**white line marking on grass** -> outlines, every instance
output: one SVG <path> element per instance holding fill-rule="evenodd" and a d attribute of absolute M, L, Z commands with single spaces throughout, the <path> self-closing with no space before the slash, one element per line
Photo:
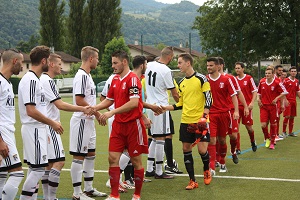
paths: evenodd
<path fill-rule="evenodd" d="M 237 179 L 252 180 L 256 180 L 273 181 L 290 182 L 300 182 L 300 179 L 291 179 L 273 178 L 255 177 L 237 176 L 215 176 L 212 178 L 216 178 L 233 179 Z M 188 177 L 188 174 L 172 174 L 173 176 Z M 95 170 L 95 172 L 100 173 L 108 173 L 108 171 L 106 170 Z M 62 169 L 62 171 L 70 171 L 70 169 Z M 194 175 L 197 177 L 203 177 L 203 175 Z M 23 167 L 23 169 L 28 169 L 27 167 Z"/>

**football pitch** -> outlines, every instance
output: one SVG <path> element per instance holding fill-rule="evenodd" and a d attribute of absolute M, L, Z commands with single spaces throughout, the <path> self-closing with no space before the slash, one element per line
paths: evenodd
<path fill-rule="evenodd" d="M 216 167 L 216 175 L 213 179 L 210 185 L 204 185 L 203 180 L 203 165 L 200 157 L 195 147 L 193 151 L 196 179 L 199 184 L 199 188 L 190 191 L 184 190 L 189 181 L 183 161 L 183 156 L 179 139 L 178 141 L 181 111 L 173 111 L 172 116 L 174 121 L 176 134 L 173 137 L 173 143 L 174 159 L 178 162 L 180 170 L 184 171 L 184 174 L 178 175 L 173 179 L 169 180 L 158 180 L 151 178 L 152 182 L 144 183 L 141 196 L 143 200 L 161 199 L 168 200 L 174 199 L 179 200 L 207 199 L 218 200 L 228 199 L 232 200 L 261 199 L 283 199 L 296 200 L 300 199 L 300 123 L 299 117 L 295 117 L 294 131 L 299 137 L 289 137 L 281 141 L 278 141 L 275 150 L 270 150 L 264 146 L 264 140 L 259 121 L 259 110 L 256 103 L 253 113 L 255 136 L 258 147 L 257 152 L 252 152 L 249 137 L 246 130 L 242 124 L 240 128 L 241 138 L 241 148 L 242 152 L 239 156 L 239 163 L 235 164 L 232 162 L 229 151 L 230 147 L 228 139 L 228 151 L 226 159 L 227 173 L 219 173 Z M 108 130 L 107 126 L 103 127 L 96 123 L 97 138 L 94 187 L 103 192 L 109 193 L 111 190 L 104 185 L 108 179 Z M 57 195 L 58 199 L 71 199 L 73 191 L 70 173 L 70 169 L 72 158 L 69 154 L 69 123 L 72 113 L 61 111 L 61 122 L 64 128 L 64 132 L 62 138 L 66 154 L 66 163 L 63 171 L 61 177 Z M 18 112 L 18 105 L 16 105 L 16 137 L 17 145 L 22 159 L 22 140 L 20 131 L 21 127 Z M 134 190 L 129 190 L 128 193 L 121 194 L 121 199 L 131 199 Z M 72 98 L 63 96 L 63 100 L 67 102 L 72 102 Z M 143 162 L 145 169 L 146 167 L 147 155 L 143 155 Z M 39 195 L 38 199 L 42 199 L 42 188 L 40 183 Z M 280 128 L 280 133 L 282 130 L 282 123 L 283 119 L 281 115 Z M 27 165 L 23 164 L 25 175 L 27 171 Z M 18 195 L 19 197 L 23 183 L 23 181 L 20 186 Z M 300 106 L 298 100 L 298 114 L 300 115 Z M 99 197 L 98 199 L 105 199 Z"/>

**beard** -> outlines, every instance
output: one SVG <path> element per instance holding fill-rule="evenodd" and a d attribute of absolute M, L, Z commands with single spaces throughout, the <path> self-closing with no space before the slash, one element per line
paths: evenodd
<path fill-rule="evenodd" d="M 20 72 L 22 68 L 22 64 L 20 63 L 16 63 L 13 67 L 12 71 L 14 75 L 18 75 Z"/>
<path fill-rule="evenodd" d="M 49 67 L 47 62 L 46 64 L 42 66 L 42 70 L 43 72 L 47 72 Z"/>

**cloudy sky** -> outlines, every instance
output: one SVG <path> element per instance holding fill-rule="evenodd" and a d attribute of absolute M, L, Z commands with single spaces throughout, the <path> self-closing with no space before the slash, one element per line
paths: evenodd
<path fill-rule="evenodd" d="M 181 2 L 181 0 L 156 0 L 154 1 L 165 3 L 172 4 Z M 207 1 L 208 0 L 187 0 L 190 1 L 197 5 L 202 5 L 203 3 Z"/>

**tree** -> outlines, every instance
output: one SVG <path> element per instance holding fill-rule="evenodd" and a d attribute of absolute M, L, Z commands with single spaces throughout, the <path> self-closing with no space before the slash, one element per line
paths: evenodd
<path fill-rule="evenodd" d="M 58 51 L 64 50 L 65 43 L 64 38 L 65 31 L 64 26 L 64 20 L 63 14 L 64 12 L 65 2 L 66 1 L 62 0 L 59 6 L 58 4 L 61 0 L 40 0 L 39 10 L 40 12 L 40 23 L 41 27 L 40 30 L 41 40 L 41 44 L 51 47 L 55 47 L 55 50 L 60 50 Z"/>
<path fill-rule="evenodd" d="M 122 10 L 119 6 L 120 4 L 120 0 L 109 0 L 111 1 L 103 0 L 89 0 L 87 5 L 84 10 L 84 24 L 85 24 L 84 28 L 85 32 L 84 33 L 85 39 L 84 44 L 93 46 L 99 49 L 99 56 L 101 59 L 105 46 L 112 38 L 117 37 L 121 35 L 120 31 L 121 27 L 120 20 Z"/>
<path fill-rule="evenodd" d="M 273 56 L 279 56 L 282 58 L 291 58 L 294 65 L 293 59 L 294 55 L 299 55 L 299 50 L 298 41 L 300 29 L 299 23 L 300 17 L 299 7 L 295 1 L 283 0 L 222 0 L 214 1 L 210 0 L 200 7 L 198 11 L 202 14 L 196 17 L 194 28 L 199 30 L 202 46 L 208 56 L 223 56 L 227 62 L 230 69 L 234 66 L 234 62 L 239 60 L 250 64 L 257 61 L 262 58 L 267 58 Z"/>
<path fill-rule="evenodd" d="M 31 35 L 29 39 L 29 41 L 26 41 L 28 42 L 22 40 L 20 41 L 19 42 L 16 47 L 19 50 L 25 53 L 29 53 L 31 50 L 33 48 L 38 45 L 38 41 L 40 40 L 40 36 L 38 35 Z"/>
<path fill-rule="evenodd" d="M 105 45 L 104 54 L 103 52 L 100 68 L 101 68 L 102 74 L 109 75 L 113 73 L 111 58 L 111 54 L 116 51 L 119 50 L 123 50 L 127 52 L 130 57 L 130 52 L 129 48 L 125 43 L 125 41 L 123 37 L 115 38 L 117 37 L 115 37 Z M 131 62 L 130 61 L 130 66 L 132 66 Z"/>
<path fill-rule="evenodd" d="M 68 36 L 69 36 L 67 41 L 68 43 L 68 53 L 69 53 L 74 56 L 79 58 L 80 57 L 81 49 L 82 48 L 84 43 L 83 32 L 83 10 L 86 0 L 70 0 L 69 3 L 70 10 L 69 17 L 67 22 L 68 28 Z"/>

